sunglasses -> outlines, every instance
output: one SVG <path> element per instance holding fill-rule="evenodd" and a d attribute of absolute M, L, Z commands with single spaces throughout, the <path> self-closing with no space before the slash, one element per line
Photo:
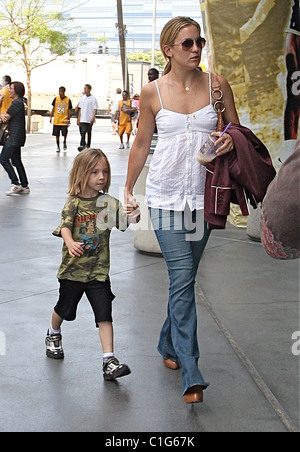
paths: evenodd
<path fill-rule="evenodd" d="M 198 48 L 199 49 L 203 49 L 205 46 L 206 42 L 205 38 L 201 37 L 199 37 L 195 40 L 189 38 L 180 43 L 174 44 L 170 44 L 168 45 L 175 46 L 179 46 L 181 45 L 183 50 L 185 51 L 189 51 L 193 46 L 195 42 Z"/>

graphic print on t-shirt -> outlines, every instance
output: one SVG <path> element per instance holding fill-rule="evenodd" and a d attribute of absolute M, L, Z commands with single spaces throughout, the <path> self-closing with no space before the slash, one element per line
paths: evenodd
<path fill-rule="evenodd" d="M 97 230 L 96 222 L 97 216 L 97 212 L 85 212 L 80 214 L 76 215 L 75 220 L 75 227 L 78 231 L 77 235 L 79 238 L 79 242 L 83 243 L 82 247 L 85 251 L 84 256 L 93 256 L 99 253 L 100 249 L 99 245 L 100 243 L 100 236 Z"/>

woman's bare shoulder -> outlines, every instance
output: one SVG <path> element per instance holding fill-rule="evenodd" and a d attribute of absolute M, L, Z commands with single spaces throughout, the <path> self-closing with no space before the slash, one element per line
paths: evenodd
<path fill-rule="evenodd" d="M 152 81 L 143 86 L 143 87 L 141 91 L 141 96 L 150 97 L 155 93 L 157 89 L 156 88 L 155 81 Z"/>
<path fill-rule="evenodd" d="M 221 74 L 218 74 L 217 77 L 219 82 L 221 86 L 221 88 L 225 93 L 232 90 L 230 84 L 225 76 Z"/>

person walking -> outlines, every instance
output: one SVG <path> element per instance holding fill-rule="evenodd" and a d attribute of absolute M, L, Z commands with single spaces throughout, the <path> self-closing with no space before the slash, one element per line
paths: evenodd
<path fill-rule="evenodd" d="M 148 207 L 154 230 L 167 265 L 170 281 L 167 317 L 161 330 L 158 348 L 165 366 L 173 370 L 182 368 L 182 387 L 185 404 L 203 402 L 203 391 L 209 384 L 203 377 L 198 364 L 200 355 L 197 334 L 197 319 L 195 297 L 195 280 L 200 260 L 210 235 L 210 231 L 203 219 L 204 195 L 206 169 L 195 160 L 197 152 L 210 135 L 217 136 L 218 157 L 233 150 L 233 141 L 230 135 L 226 133 L 220 138 L 221 132 L 217 132 L 217 113 L 213 106 L 211 75 L 202 71 L 199 67 L 202 50 L 205 44 L 199 24 L 191 18 L 179 16 L 170 20 L 163 28 L 160 39 L 161 49 L 167 62 L 164 72 L 164 76 L 144 86 L 141 91 L 139 128 L 129 156 L 125 195 L 124 211 L 129 211 L 136 203 L 133 193 L 134 185 L 146 162 L 156 122 L 158 133 L 158 143 L 151 160 L 146 186 L 145 202 Z M 225 122 L 239 123 L 231 88 L 224 77 L 220 75 L 221 87 L 226 108 L 223 114 Z"/>
<path fill-rule="evenodd" d="M 98 104 L 96 97 L 91 94 L 92 88 L 90 84 L 84 84 L 84 95 L 80 99 L 78 105 L 78 111 L 77 124 L 79 127 L 81 138 L 80 145 L 78 148 L 79 153 L 86 148 L 90 148 L 91 145 L 92 129 L 96 119 L 96 115 Z"/>
<path fill-rule="evenodd" d="M 115 135 L 117 134 L 116 129 L 115 115 L 116 111 L 118 108 L 118 104 L 121 99 L 122 101 L 122 92 L 121 88 L 117 88 L 116 91 L 115 95 L 112 96 L 109 102 L 107 113 L 107 114 L 111 116 L 112 134 Z"/>
<path fill-rule="evenodd" d="M 119 149 L 125 149 L 123 141 L 123 136 L 125 132 L 127 135 L 127 139 L 126 148 L 129 149 L 130 147 L 130 137 L 132 130 L 132 124 L 131 113 L 135 113 L 137 109 L 132 108 L 131 101 L 129 98 L 129 94 L 127 90 L 122 91 L 122 100 L 120 100 L 118 104 L 118 108 L 115 115 L 115 121 L 118 121 L 118 132 L 120 139 L 120 144 Z"/>
<path fill-rule="evenodd" d="M 58 277 L 60 286 L 59 299 L 52 314 L 51 324 L 45 339 L 47 357 L 54 359 L 64 359 L 64 353 L 62 343 L 61 326 L 64 320 L 73 321 L 76 317 L 77 306 L 85 292 L 94 313 L 96 326 L 99 330 L 99 335 L 102 346 L 103 356 L 103 376 L 105 380 L 112 380 L 130 374 L 130 368 L 125 364 L 120 364 L 114 354 L 112 315 L 112 301 L 115 297 L 112 292 L 109 276 L 109 268 L 110 256 L 109 245 L 111 230 L 114 226 L 123 231 L 127 229 L 129 223 L 120 202 L 108 194 L 111 178 L 111 171 L 109 162 L 105 154 L 99 149 L 85 149 L 76 157 L 70 174 L 69 197 L 63 209 L 61 224 L 53 233 L 56 237 L 62 237 L 64 241 L 62 262 L 58 272 Z M 137 222 L 136 216 L 129 221 Z"/>
<path fill-rule="evenodd" d="M 62 86 L 59 89 L 59 95 L 55 97 L 52 103 L 53 108 L 52 109 L 50 117 L 50 123 L 52 123 L 52 119 L 54 116 L 53 125 L 53 130 L 52 135 L 56 137 L 57 153 L 61 152 L 60 151 L 60 133 L 63 137 L 63 148 L 65 152 L 67 149 L 67 142 L 68 128 L 70 124 L 72 105 L 70 98 L 65 95 L 66 88 Z"/>
<path fill-rule="evenodd" d="M 6 113 L 0 115 L 0 121 L 8 124 L 9 135 L 3 147 L 0 157 L 0 162 L 7 173 L 11 181 L 11 188 L 6 193 L 6 195 L 23 194 L 29 194 L 30 190 L 24 166 L 21 159 L 21 149 L 25 144 L 26 139 L 25 120 L 25 110 L 23 97 L 25 93 L 25 88 L 23 83 L 17 81 L 10 83 L 9 91 L 12 102 Z M 18 175 L 15 172 L 14 167 L 16 168 Z"/>
<path fill-rule="evenodd" d="M 148 72 L 148 83 L 149 83 L 153 81 L 158 79 L 159 77 L 159 71 L 155 68 L 150 68 Z M 157 129 L 155 125 L 154 134 L 154 138 L 153 138 L 156 142 L 157 134 Z M 155 144 L 154 145 L 155 147 Z"/>
<path fill-rule="evenodd" d="M 139 99 L 139 95 L 137 92 L 133 97 L 132 105 L 136 110 L 133 115 L 132 118 L 132 135 L 136 135 L 138 127 L 139 111 L 139 106 L 140 102 Z"/>
<path fill-rule="evenodd" d="M 9 89 L 11 81 L 11 77 L 9 75 L 5 75 L 2 79 L 2 88 L 0 91 L 0 114 L 2 114 L 6 113 L 12 102 L 12 97 L 11 99 Z"/>

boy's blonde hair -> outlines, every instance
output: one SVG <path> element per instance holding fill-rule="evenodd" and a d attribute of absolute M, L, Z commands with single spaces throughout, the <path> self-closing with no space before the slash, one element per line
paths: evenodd
<path fill-rule="evenodd" d="M 169 57 L 165 53 L 165 46 L 169 45 L 174 43 L 180 31 L 184 28 L 192 25 L 196 26 L 199 32 L 199 35 L 201 35 L 201 29 L 200 25 L 196 21 L 189 17 L 183 16 L 178 16 L 173 18 L 166 23 L 161 32 L 160 39 L 160 44 L 161 50 L 167 63 L 166 67 L 165 67 L 163 75 L 165 75 L 170 72 L 171 68 L 171 61 Z"/>
<path fill-rule="evenodd" d="M 85 191 L 91 173 L 96 166 L 98 162 L 101 158 L 105 159 L 108 169 L 108 175 L 107 182 L 103 190 L 104 193 L 107 193 L 109 189 L 111 181 L 111 170 L 109 162 L 106 156 L 103 151 L 99 149 L 90 148 L 84 150 L 75 158 L 72 169 L 70 175 L 69 188 L 68 192 L 70 196 L 75 196 L 79 195 Z"/>

